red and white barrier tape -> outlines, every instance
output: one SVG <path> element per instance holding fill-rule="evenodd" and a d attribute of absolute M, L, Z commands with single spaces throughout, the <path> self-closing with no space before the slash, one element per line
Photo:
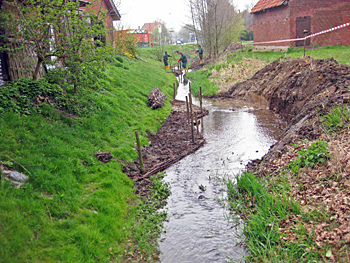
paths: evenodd
<path fill-rule="evenodd" d="M 309 38 L 327 33 L 343 28 L 350 26 L 350 22 L 349 22 L 342 25 L 325 30 L 314 34 L 309 35 L 303 38 L 288 39 L 282 40 L 278 40 L 272 41 L 260 42 L 246 43 L 243 45 L 251 45 L 260 44 L 277 43 L 285 42 L 300 41 L 305 40 Z"/>

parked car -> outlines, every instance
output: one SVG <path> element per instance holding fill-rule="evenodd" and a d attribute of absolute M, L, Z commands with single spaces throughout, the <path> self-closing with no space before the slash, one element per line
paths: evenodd
<path fill-rule="evenodd" d="M 182 43 L 182 41 L 181 40 L 177 40 L 176 43 L 176 45 L 181 45 Z"/>

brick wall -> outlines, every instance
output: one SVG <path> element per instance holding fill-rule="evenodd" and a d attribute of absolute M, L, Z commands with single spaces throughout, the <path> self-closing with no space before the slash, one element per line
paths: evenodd
<path fill-rule="evenodd" d="M 316 33 L 345 23 L 350 22 L 350 0 L 289 0 L 289 5 L 266 10 L 266 11 L 253 14 L 254 20 L 253 28 L 254 34 L 254 41 L 258 42 L 296 38 L 296 21 L 297 17 L 311 17 L 311 33 Z M 338 30 L 326 34 L 311 38 L 311 45 L 318 45 L 322 46 L 329 45 L 350 45 L 350 27 Z M 273 46 L 280 45 L 294 46 L 296 42 L 285 42 L 287 43 L 269 44 Z"/>
<path fill-rule="evenodd" d="M 285 39 L 290 39 L 289 14 L 289 5 L 285 6 L 281 6 L 276 8 L 269 9 L 265 11 L 256 13 L 253 14 L 253 23 L 254 41 L 257 42 L 276 40 Z M 289 45 L 288 43 L 284 43 L 278 44 L 270 44 L 275 46 L 282 45 Z"/>
<path fill-rule="evenodd" d="M 113 29 L 114 31 L 113 23 L 113 19 L 111 15 L 109 14 L 108 13 L 108 7 L 105 0 L 98 0 L 94 2 L 93 1 L 94 5 L 90 6 L 92 7 L 90 8 L 98 14 L 99 13 L 101 9 L 107 12 L 107 14 L 107 15 L 105 19 L 105 23 L 107 31 L 107 40 L 112 41 L 112 43 L 114 39 L 113 36 Z M 88 9 L 88 7 L 83 7 L 80 9 Z"/>
<path fill-rule="evenodd" d="M 340 25 L 350 21 L 350 0 L 307 0 L 309 1 L 301 0 L 290 0 L 289 4 L 290 6 L 290 18 L 291 22 L 290 26 L 291 38 L 296 37 L 296 17 L 311 16 L 311 33 L 315 33 Z M 326 34 L 311 38 L 311 45 L 318 45 L 322 46 L 331 45 L 350 45 L 350 27 L 338 30 Z"/>

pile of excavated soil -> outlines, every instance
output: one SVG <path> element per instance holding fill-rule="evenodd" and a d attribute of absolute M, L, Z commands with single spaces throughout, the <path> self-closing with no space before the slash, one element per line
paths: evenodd
<path fill-rule="evenodd" d="M 279 230 L 285 234 L 283 241 L 297 243 L 297 235 L 290 229 L 297 229 L 302 225 L 306 232 L 314 241 L 321 254 L 325 255 L 324 247 L 331 248 L 332 254 L 323 261 L 338 262 L 347 262 L 349 250 L 344 244 L 350 244 L 350 144 L 350 138 L 349 125 L 335 133 L 327 133 L 321 122 L 320 115 L 328 113 L 333 106 L 341 105 L 345 111 L 350 109 L 347 103 L 350 98 L 350 66 L 340 65 L 332 59 L 326 60 L 316 60 L 309 58 L 300 59 L 283 61 L 278 60 L 259 71 L 251 78 L 232 87 L 226 92 L 219 95 L 223 97 L 249 101 L 259 101 L 267 106 L 288 123 L 288 127 L 280 139 L 261 160 L 256 160 L 247 165 L 247 169 L 261 177 L 268 176 L 272 182 L 278 182 L 280 174 L 284 174 L 292 188 L 292 197 L 300 203 L 301 210 L 305 212 L 315 212 L 323 216 L 327 215 L 327 220 L 315 219 L 308 221 L 303 220 L 300 215 L 291 215 L 279 224 Z M 328 145 L 330 156 L 325 162 L 317 164 L 313 168 L 307 167 L 302 168 L 295 174 L 286 168 L 292 161 L 297 159 L 301 149 L 306 149 L 313 143 L 318 141 L 326 141 Z"/>
<path fill-rule="evenodd" d="M 173 110 L 156 134 L 149 134 L 148 137 L 150 142 L 149 145 L 142 148 L 142 152 L 145 174 L 141 174 L 140 164 L 138 160 L 125 166 L 124 172 L 136 182 L 137 192 L 142 195 L 146 194 L 148 190 L 147 186 L 151 182 L 147 179 L 152 175 L 164 170 L 177 161 L 198 149 L 200 147 L 204 145 L 205 141 L 200 133 L 198 135 L 196 127 L 194 125 L 194 130 L 195 144 L 192 140 L 192 133 L 190 123 L 188 119 L 186 102 L 175 100 L 171 102 Z M 203 109 L 202 112 L 198 106 L 193 105 L 193 110 L 197 115 L 199 125 L 200 123 L 200 119 L 209 113 L 207 110 Z"/>
<path fill-rule="evenodd" d="M 260 103 L 267 106 L 289 124 L 280 141 L 275 145 L 264 158 L 264 161 L 272 160 L 280 155 L 285 145 L 290 144 L 295 140 L 302 137 L 303 138 L 312 140 L 319 136 L 320 132 L 312 126 L 314 124 L 307 124 L 306 121 L 316 115 L 325 108 L 329 108 L 333 105 L 342 104 L 345 98 L 349 96 L 348 90 L 350 85 L 350 70 L 348 65 L 339 65 L 334 59 L 322 60 L 315 60 L 308 57 L 293 60 L 287 59 L 285 62 L 280 59 L 275 61 L 259 71 L 251 78 L 243 82 L 238 83 L 232 87 L 226 92 L 217 96 L 221 97 Z"/>

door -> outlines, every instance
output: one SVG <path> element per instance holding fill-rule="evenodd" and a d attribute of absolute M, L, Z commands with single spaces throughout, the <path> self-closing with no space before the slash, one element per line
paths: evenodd
<path fill-rule="evenodd" d="M 296 38 L 303 38 L 311 33 L 311 18 L 310 16 L 307 16 L 303 17 L 297 17 L 296 22 Z M 296 46 L 302 46 L 304 45 L 304 41 L 296 41 Z M 309 37 L 306 41 L 306 46 L 309 46 L 310 44 L 310 39 Z M 307 33 L 304 32 L 308 31 L 307 32 Z"/>

